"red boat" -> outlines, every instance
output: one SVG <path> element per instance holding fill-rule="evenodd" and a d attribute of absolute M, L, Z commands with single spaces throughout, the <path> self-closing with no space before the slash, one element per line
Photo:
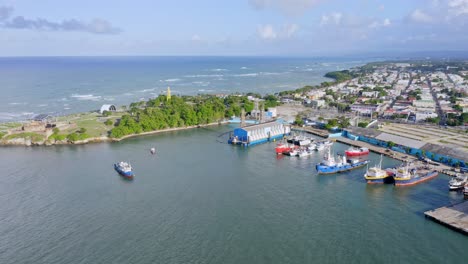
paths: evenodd
<path fill-rule="evenodd" d="M 358 148 L 357 148 L 352 147 L 345 151 L 346 156 L 355 156 L 368 155 L 369 153 L 369 149 L 364 147 Z"/>
<path fill-rule="evenodd" d="M 298 147 L 299 146 L 291 145 L 287 144 L 279 143 L 275 149 L 277 155 L 289 152 L 294 149 Z"/>

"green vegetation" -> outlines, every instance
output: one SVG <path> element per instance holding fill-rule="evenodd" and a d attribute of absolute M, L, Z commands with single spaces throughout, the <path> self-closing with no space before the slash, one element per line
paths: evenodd
<path fill-rule="evenodd" d="M 264 103 L 265 108 L 275 107 L 279 105 L 278 98 L 276 96 L 272 95 L 267 95 L 263 98 L 265 101 L 265 105 Z"/>
<path fill-rule="evenodd" d="M 104 111 L 103 111 L 102 115 L 106 117 L 113 115 L 112 114 L 112 112 L 106 110 Z"/>
<path fill-rule="evenodd" d="M 395 146 L 397 144 L 391 141 L 388 141 L 387 144 L 388 148 L 391 148 Z"/>
<path fill-rule="evenodd" d="M 357 76 L 348 70 L 344 70 L 342 71 L 336 71 L 325 74 L 325 77 L 331 78 L 336 80 L 336 82 L 341 82 L 349 80 Z"/>
<path fill-rule="evenodd" d="M 114 138 L 119 138 L 131 134 L 135 134 L 162 129 L 196 125 L 212 123 L 221 120 L 231 114 L 240 114 L 241 103 L 247 112 L 252 111 L 254 107 L 252 103 L 245 97 L 229 96 L 223 100 L 214 96 L 207 95 L 191 97 L 189 96 L 182 97 L 174 96 L 168 102 L 165 95 L 161 95 L 155 99 L 147 101 L 145 108 L 131 108 L 130 113 L 122 116 L 118 125 L 111 130 L 110 136 Z"/>
<path fill-rule="evenodd" d="M 114 122 L 110 119 L 107 120 L 103 123 L 108 126 L 110 126 L 114 124 Z"/>
<path fill-rule="evenodd" d="M 463 113 L 458 115 L 453 113 L 448 113 L 447 118 L 447 125 L 450 126 L 459 126 L 465 124 L 463 123 L 468 123 L 468 113 Z"/>
<path fill-rule="evenodd" d="M 75 133 L 68 134 L 66 137 L 69 141 L 74 142 L 81 140 L 84 140 L 90 137 L 88 134 L 84 133 L 80 133 L 74 132 Z"/>
<path fill-rule="evenodd" d="M 45 138 L 43 135 L 31 132 L 23 132 L 25 133 L 12 134 L 5 137 L 6 140 L 14 139 L 19 138 L 29 139 L 33 142 L 39 142 L 44 140 Z"/>
<path fill-rule="evenodd" d="M 366 128 L 369 123 L 367 122 L 366 122 L 362 121 L 364 122 L 359 122 L 358 125 L 358 127 Z"/>
<path fill-rule="evenodd" d="M 304 122 L 300 115 L 297 115 L 294 122 L 295 125 L 302 126 L 304 125 Z"/>
<path fill-rule="evenodd" d="M 62 134 L 52 134 L 48 139 L 50 140 L 61 141 L 65 140 L 67 137 L 66 135 Z"/>
<path fill-rule="evenodd" d="M 5 132 L 0 132 L 0 139 L 8 133 Z"/>

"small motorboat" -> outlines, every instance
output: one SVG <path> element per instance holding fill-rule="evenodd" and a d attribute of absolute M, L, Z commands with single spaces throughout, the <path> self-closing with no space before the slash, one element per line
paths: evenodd
<path fill-rule="evenodd" d="M 464 188 L 468 181 L 468 176 L 464 176 L 460 174 L 457 174 L 456 177 L 455 177 L 449 181 L 449 189 L 452 190 L 456 190 Z"/>
<path fill-rule="evenodd" d="M 150 152 L 153 156 L 156 152 L 156 149 L 154 147 L 150 149 Z"/>

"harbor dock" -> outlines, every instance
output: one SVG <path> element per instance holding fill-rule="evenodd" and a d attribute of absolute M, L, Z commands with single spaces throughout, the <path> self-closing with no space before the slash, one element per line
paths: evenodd
<path fill-rule="evenodd" d="M 468 236 L 468 201 L 466 201 L 455 205 L 447 206 L 428 211 L 424 213 L 426 217 L 431 219 L 437 222 L 450 228 L 460 232 Z"/>
<path fill-rule="evenodd" d="M 417 156 L 408 155 L 410 154 L 403 153 L 386 148 L 374 145 L 358 140 L 354 140 L 340 136 L 332 138 L 338 142 L 357 147 L 364 147 L 375 153 L 380 154 L 404 162 L 414 162 L 418 160 Z M 327 130 L 320 129 L 309 127 L 303 127 L 299 128 L 295 127 L 291 130 L 296 131 L 304 132 L 326 138 L 330 135 Z M 432 161 L 428 164 L 433 165 L 433 169 L 439 172 L 454 177 L 458 172 L 452 171 L 452 167 L 436 162 Z"/>

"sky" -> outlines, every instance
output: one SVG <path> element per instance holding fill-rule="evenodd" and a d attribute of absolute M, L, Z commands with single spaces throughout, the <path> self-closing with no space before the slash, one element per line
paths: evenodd
<path fill-rule="evenodd" d="M 74 1 L 52 0 L 0 0 L 0 56 L 85 56 L 108 55 L 162 55 L 289 56 L 328 56 L 348 54 L 436 51 L 468 51 L 468 0 L 225 0 L 167 0 L 86 0 Z"/>

